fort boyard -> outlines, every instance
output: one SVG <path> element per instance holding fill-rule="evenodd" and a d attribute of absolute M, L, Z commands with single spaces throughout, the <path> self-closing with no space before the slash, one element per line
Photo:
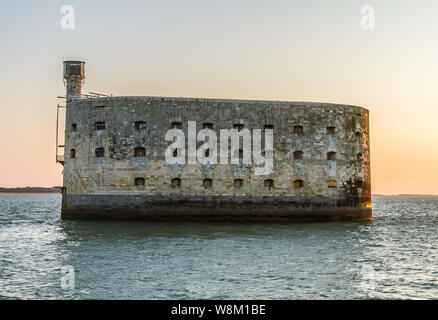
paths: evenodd
<path fill-rule="evenodd" d="M 64 80 L 67 87 L 66 106 L 65 144 L 57 146 L 57 159 L 63 166 L 62 219 L 120 219 L 190 221 L 270 221 L 283 222 L 365 220 L 372 219 L 371 198 L 369 132 L 369 111 L 361 107 L 326 103 L 159 97 L 115 97 L 96 94 L 86 95 L 81 93 L 84 77 L 85 63 L 81 61 L 64 61 Z M 64 155 L 58 151 L 64 147 Z"/>

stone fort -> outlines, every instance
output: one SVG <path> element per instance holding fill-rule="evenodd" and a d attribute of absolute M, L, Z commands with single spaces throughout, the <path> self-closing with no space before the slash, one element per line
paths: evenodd
<path fill-rule="evenodd" d="M 81 94 L 85 63 L 81 61 L 64 61 L 64 80 L 67 88 L 65 134 L 64 156 L 57 155 L 57 161 L 63 164 L 62 219 L 123 219 L 209 221 L 299 221 L 367 220 L 372 218 L 370 172 L 369 113 L 367 109 L 356 106 L 325 103 L 162 97 L 119 97 Z M 165 142 L 165 134 L 171 127 L 187 132 L 188 121 L 196 121 L 196 132 L 206 127 L 219 133 L 219 129 L 273 129 L 273 170 L 267 175 L 254 175 L 255 164 L 170 164 L 165 161 L 165 151 L 171 142 Z"/>

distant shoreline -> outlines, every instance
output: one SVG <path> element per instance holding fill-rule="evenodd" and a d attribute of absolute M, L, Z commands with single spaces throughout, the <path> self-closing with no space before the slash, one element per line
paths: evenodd
<path fill-rule="evenodd" d="M 376 194 L 372 194 L 372 196 L 390 197 L 438 197 L 438 195 L 428 194 L 404 194 L 392 195 Z"/>
<path fill-rule="evenodd" d="M 0 186 L 0 194 L 49 194 L 60 193 L 59 189 L 54 188 L 40 187 L 28 187 L 8 188 L 1 188 Z"/>

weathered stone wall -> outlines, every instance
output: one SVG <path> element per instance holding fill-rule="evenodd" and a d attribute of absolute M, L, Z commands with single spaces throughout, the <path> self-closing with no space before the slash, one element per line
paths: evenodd
<path fill-rule="evenodd" d="M 71 101 L 67 105 L 64 180 L 67 195 L 123 195 L 172 196 L 176 199 L 194 196 L 207 201 L 213 197 L 231 197 L 230 201 L 241 199 L 281 197 L 299 199 L 312 202 L 316 199 L 322 199 L 325 207 L 370 207 L 371 190 L 370 185 L 369 118 L 368 110 L 357 106 L 298 102 L 258 101 L 145 97 L 112 97 Z M 197 132 L 202 129 L 202 123 L 212 123 L 217 134 L 219 151 L 219 129 L 233 129 L 233 124 L 242 123 L 248 129 L 263 129 L 265 125 L 274 125 L 274 167 L 271 175 L 254 175 L 253 165 L 170 165 L 165 161 L 164 152 L 171 142 L 166 142 L 164 137 L 172 122 L 181 122 L 187 139 L 187 121 L 197 121 Z M 146 157 L 134 157 L 134 147 L 145 147 Z M 95 158 L 95 150 L 98 146 L 105 149 L 104 158 Z M 303 150 L 303 160 L 294 160 L 293 152 L 297 150 Z M 135 130 L 135 121 L 143 121 L 147 124 L 143 130 Z M 203 186 L 203 178 L 214 179 L 211 189 Z M 173 178 L 181 178 L 181 186 L 175 188 L 170 185 Z M 264 179 L 273 179 L 275 188 L 264 187 Z M 134 186 L 135 178 L 145 178 L 145 186 Z M 95 130 L 95 122 L 105 122 L 105 130 Z M 295 125 L 303 125 L 303 134 L 292 132 Z M 293 180 L 304 180 L 303 188 L 295 188 Z M 235 188 L 233 179 L 243 179 L 243 186 Z M 336 152 L 336 160 L 327 160 L 327 152 Z M 326 127 L 335 127 L 335 134 L 329 134 Z M 75 150 L 75 159 L 69 158 L 71 148 Z M 72 132 L 72 124 L 76 124 L 76 131 Z"/>

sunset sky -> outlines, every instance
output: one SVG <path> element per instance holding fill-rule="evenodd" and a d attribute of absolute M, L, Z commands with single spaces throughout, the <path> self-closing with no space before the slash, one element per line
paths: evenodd
<path fill-rule="evenodd" d="M 50 1 L 19 0 L 0 2 L 0 88 L 1 92 L 0 123 L 0 187 L 39 186 L 62 185 L 62 166 L 55 163 L 55 137 L 56 103 L 65 103 L 55 97 L 66 94 L 62 79 L 62 60 L 67 59 L 86 60 L 86 79 L 84 92 L 94 91 L 117 95 L 142 95 L 333 102 L 364 106 L 370 110 L 372 192 L 383 194 L 413 193 L 438 195 L 438 0 L 391 0 L 381 1 L 355 0 L 261 1 L 257 0 L 185 1 L 181 0 L 139 1 Z M 60 27 L 61 7 L 68 4 L 75 8 L 75 30 L 65 30 Z M 375 8 L 375 29 L 363 30 L 361 26 L 361 7 L 370 4 Z"/>

